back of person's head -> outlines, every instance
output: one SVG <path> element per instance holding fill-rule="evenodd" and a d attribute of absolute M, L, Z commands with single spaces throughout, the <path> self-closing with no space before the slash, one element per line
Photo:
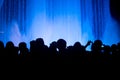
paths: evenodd
<path fill-rule="evenodd" d="M 65 49 L 67 44 L 65 40 L 64 39 L 60 39 L 57 41 L 57 45 L 58 49 Z"/>
<path fill-rule="evenodd" d="M 19 45 L 20 55 L 24 55 L 28 54 L 29 50 L 28 52 L 27 44 L 24 42 L 20 42 Z"/>
<path fill-rule="evenodd" d="M 117 49 L 117 45 L 116 44 L 112 44 L 111 47 L 112 50 L 116 50 Z"/>
<path fill-rule="evenodd" d="M 112 54 L 116 54 L 117 49 L 117 45 L 116 44 L 112 44 L 111 47 Z"/>
<path fill-rule="evenodd" d="M 91 50 L 94 51 L 99 51 L 103 48 L 102 47 L 103 44 L 101 40 L 95 40 L 91 47 Z"/>
<path fill-rule="evenodd" d="M 35 40 L 31 40 L 33 41 L 30 41 L 30 47 L 35 46 L 36 45 L 36 41 Z"/>
<path fill-rule="evenodd" d="M 6 44 L 6 48 L 13 48 L 14 47 L 14 43 L 12 41 L 8 41 Z"/>
<path fill-rule="evenodd" d="M 17 53 L 16 49 L 13 42 L 12 41 L 8 41 L 6 44 L 5 51 L 7 56 L 10 56 L 8 57 L 16 55 Z"/>
<path fill-rule="evenodd" d="M 44 46 L 44 42 L 43 38 L 37 38 L 36 41 L 37 45 L 42 46 Z"/>
<path fill-rule="evenodd" d="M 54 42 L 50 43 L 50 48 L 57 48 L 57 42 L 56 41 L 52 41 Z"/>
<path fill-rule="evenodd" d="M 19 45 L 19 49 L 22 49 L 27 48 L 27 44 L 24 42 L 20 42 Z"/>
<path fill-rule="evenodd" d="M 36 42 L 37 41 L 33 40 L 31 41 L 30 42 L 30 52 L 33 53 L 36 51 Z"/>
<path fill-rule="evenodd" d="M 101 48 L 102 44 L 102 41 L 100 40 L 96 40 L 95 39 L 94 44 L 100 46 Z"/>
<path fill-rule="evenodd" d="M 79 42 L 75 42 L 74 47 L 76 48 L 81 47 L 81 43 Z"/>

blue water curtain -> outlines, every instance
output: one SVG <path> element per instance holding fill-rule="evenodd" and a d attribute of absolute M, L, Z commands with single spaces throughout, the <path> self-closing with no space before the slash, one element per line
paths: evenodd
<path fill-rule="evenodd" d="M 99 39 L 103 40 L 107 36 L 109 36 L 106 34 L 110 32 L 105 29 L 108 27 L 111 20 L 110 16 L 109 7 L 109 0 L 2 0 L 0 3 L 0 31 L 8 33 L 10 29 L 13 29 L 9 26 L 14 22 L 18 25 L 19 34 L 23 37 L 23 35 L 28 39 L 34 39 L 38 37 L 42 37 L 44 38 L 46 43 L 50 43 L 50 42 L 58 39 L 59 38 L 64 38 L 68 43 L 69 44 L 73 43 L 72 44 L 76 41 L 79 41 L 83 43 L 86 43 L 86 41 L 91 40 Z M 2 33 L 3 37 L 1 35 L 0 39 L 5 40 L 11 36 L 11 35 L 9 32 L 10 36 L 7 35 Z"/>
<path fill-rule="evenodd" d="M 9 39 L 10 33 L 11 35 L 10 31 L 12 26 L 9 26 L 13 24 L 13 22 L 17 22 L 18 26 L 19 25 L 20 32 L 22 35 L 23 31 L 25 34 L 26 30 L 25 32 L 26 28 L 25 30 L 26 20 L 26 0 L 3 0 L 3 2 L 0 9 L 0 28 L 2 32 L 4 32 L 3 36 L 5 41 L 8 41 Z"/>

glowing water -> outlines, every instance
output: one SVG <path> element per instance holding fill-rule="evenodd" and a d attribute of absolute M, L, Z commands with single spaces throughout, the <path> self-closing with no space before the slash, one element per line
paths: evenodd
<path fill-rule="evenodd" d="M 26 32 L 22 31 L 20 31 L 20 27 L 18 23 L 15 21 L 11 27 L 11 25 L 7 25 L 12 29 L 8 29 L 10 30 L 14 32 L 15 33 L 10 32 L 9 35 L 9 39 L 6 41 L 11 40 L 15 43 L 16 47 L 17 46 L 19 42 L 24 41 L 28 43 L 28 46 L 31 40 L 35 40 L 36 38 L 40 37 L 44 39 L 46 45 L 49 45 L 52 41 L 56 41 L 61 38 L 65 39 L 67 41 L 67 45 L 73 45 L 76 41 L 80 41 L 84 46 L 86 44 L 88 40 L 92 40 L 93 41 L 98 38 L 102 40 L 104 44 L 108 44 L 110 45 L 114 43 L 116 43 L 120 41 L 120 36 L 119 38 L 117 30 L 118 25 L 111 17 L 109 9 L 109 0 L 103 0 L 104 2 L 104 4 L 102 6 L 98 5 L 100 11 L 103 7 L 103 12 L 100 12 L 98 10 L 98 14 L 92 10 L 95 9 L 97 10 L 95 6 L 93 7 L 92 1 L 95 1 L 93 0 L 27 0 L 27 7 L 26 11 L 27 16 L 26 23 Z M 96 25 L 98 25 L 102 27 L 93 27 L 93 23 L 94 19 L 99 19 L 99 17 L 101 21 L 104 22 L 104 25 L 102 26 L 100 24 L 96 23 Z M 100 17 L 102 16 L 103 18 Z M 101 0 L 97 0 L 99 1 Z M 100 32 L 100 36 L 99 34 Z M 97 38 L 96 36 L 97 34 Z"/>
<path fill-rule="evenodd" d="M 100 18 L 102 17 L 94 13 L 93 15 L 92 6 L 92 0 L 84 0 L 86 5 L 84 5 L 86 7 L 83 7 L 84 9 L 81 8 L 81 0 L 43 0 L 35 0 L 31 2 L 35 4 L 33 5 L 32 3 L 33 9 L 31 12 L 31 13 L 34 17 L 33 18 L 32 24 L 30 28 L 31 35 L 32 35 L 31 39 L 35 39 L 39 37 L 45 38 L 44 39 L 46 44 L 49 45 L 50 42 L 58 40 L 60 38 L 62 38 L 66 40 L 67 41 L 67 45 L 72 45 L 75 43 L 73 42 L 79 41 L 84 45 L 86 44 L 88 40 L 92 40 L 93 41 L 96 39 L 95 34 L 102 32 L 102 37 L 98 38 L 102 40 L 104 44 L 106 44 L 111 45 L 111 44 L 119 42 L 120 38 L 116 30 L 117 30 L 117 26 L 118 26 L 115 21 L 111 18 L 109 6 L 109 0 L 102 0 L 104 1 L 103 8 L 103 14 L 100 14 L 104 17 L 100 20 L 104 20 L 104 25 L 100 27 L 102 28 L 103 26 L 103 30 L 101 29 L 100 28 L 99 32 L 94 32 L 93 23 L 93 16 L 96 17 Z M 98 25 L 100 24 L 95 23 Z M 110 33 L 113 32 L 115 33 Z M 97 27 L 96 29 L 98 29 Z"/>
<path fill-rule="evenodd" d="M 87 38 L 87 34 L 83 34 L 85 36 L 82 36 L 82 31 L 81 28 L 82 28 L 81 23 L 81 18 L 80 1 L 78 0 L 47 0 L 35 0 L 31 2 L 34 3 L 33 7 L 33 11 L 31 12 L 35 13 L 32 15 L 34 15 L 33 20 L 30 31 L 32 32 L 32 37 L 30 38 L 35 39 L 39 37 L 42 37 L 45 41 L 45 42 L 48 46 L 50 42 L 58 40 L 60 38 L 62 38 L 66 40 L 67 41 L 67 45 L 72 45 L 77 41 L 81 41 L 79 42 L 84 43 L 85 39 L 83 38 Z"/>

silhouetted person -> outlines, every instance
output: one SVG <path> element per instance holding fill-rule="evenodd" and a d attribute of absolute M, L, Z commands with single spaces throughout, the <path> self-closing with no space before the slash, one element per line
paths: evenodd
<path fill-rule="evenodd" d="M 91 50 L 92 56 L 92 62 L 96 64 L 102 63 L 101 62 L 100 58 L 101 60 L 101 56 L 102 46 L 103 44 L 101 40 L 95 40 L 91 47 L 92 52 Z"/>
<path fill-rule="evenodd" d="M 66 46 L 67 44 L 65 40 L 63 39 L 59 39 L 57 42 L 57 48 L 58 48 L 60 53 L 61 53 L 66 50 Z"/>
<path fill-rule="evenodd" d="M 87 54 L 86 49 L 90 44 L 91 43 L 93 42 L 90 41 L 89 40 L 85 46 L 81 45 L 81 43 L 79 42 L 75 42 L 74 46 L 73 47 L 74 52 L 73 50 L 74 61 L 76 59 L 75 63 L 76 62 L 79 61 L 84 62 L 86 62 L 87 58 Z M 78 62 L 78 63 L 79 63 L 80 62 Z"/>
<path fill-rule="evenodd" d="M 56 59 L 57 61 L 57 53 L 58 55 L 57 47 L 57 43 L 58 42 L 54 41 L 50 44 L 49 49 L 49 54 L 48 55 L 51 62 L 54 63 L 56 62 L 57 63 Z"/>
<path fill-rule="evenodd" d="M 5 51 L 6 57 L 6 61 L 7 59 L 9 63 L 14 64 L 16 63 L 16 59 L 18 55 L 18 47 L 15 47 L 12 41 L 8 41 L 6 44 Z"/>
<path fill-rule="evenodd" d="M 63 62 L 61 63 L 65 62 L 66 56 L 67 56 L 66 53 L 66 48 L 67 44 L 65 40 L 64 39 L 60 39 L 58 40 L 57 41 L 57 46 L 59 53 L 58 53 L 60 58 L 60 62 Z"/>
<path fill-rule="evenodd" d="M 103 45 L 101 40 L 95 40 L 91 47 L 92 53 L 96 55 L 100 54 L 102 49 L 102 45 Z"/>
<path fill-rule="evenodd" d="M 112 58 L 114 63 L 113 62 L 114 65 L 119 63 L 119 53 L 117 53 L 117 45 L 116 44 L 112 44 L 111 47 L 112 54 Z"/>
<path fill-rule="evenodd" d="M 31 40 L 33 41 L 30 41 L 30 53 L 32 56 L 36 55 L 37 51 L 36 47 L 37 47 L 36 41 L 35 40 Z"/>
<path fill-rule="evenodd" d="M 84 56 L 85 52 L 85 46 L 81 45 L 81 43 L 79 42 L 75 42 L 74 47 L 75 52 L 74 50 L 75 53 L 73 53 L 78 55 L 79 53 L 79 55 L 83 54 Z"/>
<path fill-rule="evenodd" d="M 46 62 L 48 58 L 47 59 L 48 55 L 47 57 L 48 53 L 48 46 L 45 45 L 44 42 L 43 38 L 37 38 L 36 41 L 36 46 L 37 56 L 36 54 L 37 61 L 38 61 L 43 64 L 46 63 Z"/>
<path fill-rule="evenodd" d="M 23 56 L 27 56 L 27 55 L 29 51 L 27 47 L 27 44 L 24 42 L 20 42 L 19 44 L 19 48 L 20 54 L 19 55 Z"/>
<path fill-rule="evenodd" d="M 80 61 L 83 62 L 84 62 L 83 58 L 84 60 L 83 56 L 84 57 L 83 55 L 85 55 L 85 47 L 80 44 L 82 43 L 78 42 L 75 42 L 74 46 L 73 47 L 73 53 L 72 54 L 73 58 L 71 59 L 73 59 L 73 63 L 77 63 L 75 62 L 79 63 Z"/>
<path fill-rule="evenodd" d="M 117 45 L 116 44 L 112 44 L 111 47 L 112 55 L 114 56 L 118 56 L 117 49 Z"/>
<path fill-rule="evenodd" d="M 68 54 L 67 59 L 68 59 L 68 63 L 73 64 L 75 62 L 73 61 L 74 55 L 73 57 L 74 53 L 73 46 L 71 45 L 66 47 L 68 48 L 66 49 L 67 51 L 67 56 Z"/>
<path fill-rule="evenodd" d="M 6 49 L 7 55 L 8 56 L 14 56 L 18 55 L 17 50 L 18 52 L 18 48 L 13 45 L 15 44 L 11 41 L 8 41 L 6 44 L 5 51 Z"/>
<path fill-rule="evenodd" d="M 19 60 L 21 63 L 22 64 L 27 64 L 30 57 L 29 51 L 27 47 L 27 44 L 24 42 L 20 42 L 19 45 L 19 53 L 20 51 L 19 56 Z"/>
<path fill-rule="evenodd" d="M 112 44 L 111 46 L 103 44 L 101 40 L 95 40 L 94 42 L 90 41 L 88 41 L 86 45 L 83 45 L 79 42 L 75 42 L 73 45 L 67 46 L 67 42 L 63 39 L 59 39 L 56 41 L 51 42 L 49 47 L 44 44 L 44 40 L 42 38 L 38 38 L 35 40 L 30 41 L 30 53 L 29 50 L 27 47 L 27 44 L 24 42 L 20 42 L 17 48 L 13 43 L 14 42 L 10 41 L 7 42 L 5 47 L 4 48 L 4 44 L 1 40 L 0 43 L 0 61 L 2 61 L 2 64 L 7 64 L 7 66 L 10 65 L 19 64 L 19 66 L 25 64 L 23 65 L 31 64 L 35 66 L 42 66 L 46 64 L 69 64 L 69 63 L 74 65 L 79 64 L 101 64 L 99 65 L 106 64 L 104 65 L 115 64 L 113 65 L 117 64 L 118 65 L 120 61 L 120 43 L 116 44 Z M 90 44 L 91 46 L 91 51 L 87 51 L 86 49 Z M 19 54 L 18 56 L 18 52 L 19 50 Z"/>

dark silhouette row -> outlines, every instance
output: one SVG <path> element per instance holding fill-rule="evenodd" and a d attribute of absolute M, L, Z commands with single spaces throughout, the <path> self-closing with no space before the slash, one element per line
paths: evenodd
<path fill-rule="evenodd" d="M 120 43 L 114 44 L 111 46 L 103 44 L 101 40 L 95 40 L 94 42 L 90 41 L 88 41 L 86 45 L 81 45 L 81 43 L 79 42 L 74 42 L 76 43 L 72 46 L 66 46 L 67 42 L 63 39 L 58 39 L 60 40 L 54 41 L 52 42 L 48 48 L 48 46 L 44 44 L 44 40 L 42 38 L 38 38 L 35 40 L 30 41 L 30 49 L 27 48 L 27 44 L 24 42 L 20 42 L 18 47 L 14 46 L 13 42 L 10 41 L 6 43 L 5 47 L 4 44 L 1 40 L 0 43 L 0 62 L 3 64 L 10 65 L 8 64 L 23 65 L 32 65 L 49 64 L 103 64 L 107 65 L 106 64 L 110 65 L 114 64 L 119 64 L 120 54 Z M 91 51 L 87 51 L 86 49 L 90 44 L 91 46 Z"/>

